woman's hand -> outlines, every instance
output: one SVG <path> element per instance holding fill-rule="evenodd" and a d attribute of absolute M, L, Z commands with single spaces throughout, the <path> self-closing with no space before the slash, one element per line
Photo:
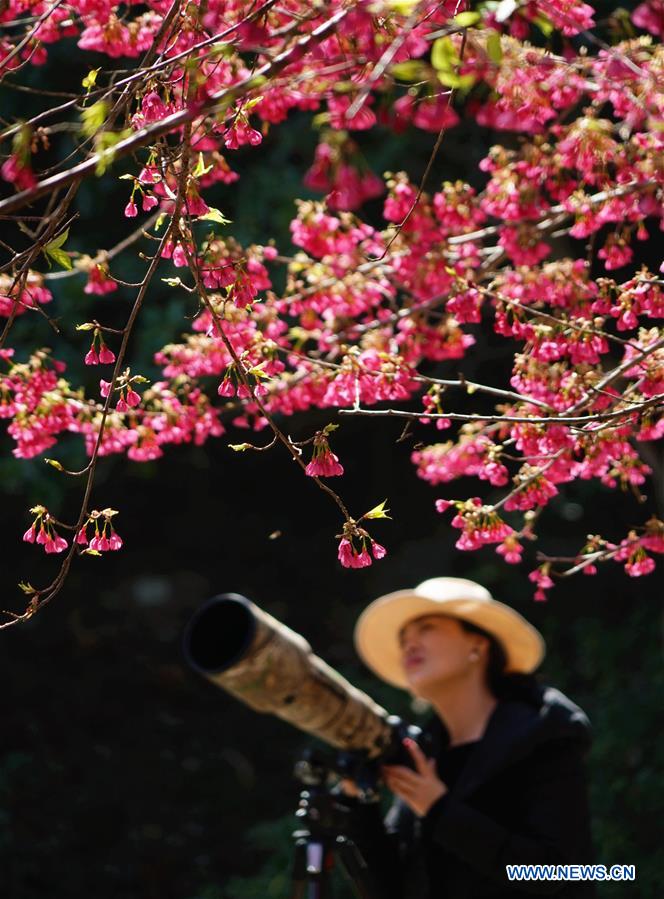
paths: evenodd
<path fill-rule="evenodd" d="M 389 789 L 409 806 L 416 815 L 423 818 L 437 800 L 448 792 L 448 788 L 439 778 L 436 771 L 435 759 L 430 759 L 425 756 L 417 744 L 411 738 L 405 738 L 404 744 L 412 757 L 415 765 L 415 771 L 404 766 L 394 765 L 386 765 L 381 768 L 385 782 Z"/>
<path fill-rule="evenodd" d="M 340 792 L 344 795 L 351 798 L 361 798 L 362 792 L 353 779 L 344 778 L 339 781 Z"/>

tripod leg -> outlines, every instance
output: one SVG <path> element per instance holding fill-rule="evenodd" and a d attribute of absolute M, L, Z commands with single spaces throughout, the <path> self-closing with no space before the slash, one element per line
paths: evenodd
<path fill-rule="evenodd" d="M 292 871 L 292 884 L 291 899 L 330 899 L 329 876 L 333 861 L 332 848 L 321 842 L 304 837 L 296 840 L 295 847 L 294 861 Z"/>
<path fill-rule="evenodd" d="M 304 839 L 298 839 L 295 843 L 295 847 L 292 871 L 292 884 L 291 899 L 305 899 L 307 882 L 307 841 Z"/>
<path fill-rule="evenodd" d="M 359 899 L 381 899 L 379 890 L 374 878 L 369 869 L 364 858 L 354 842 L 343 836 L 338 836 L 336 842 L 336 848 L 342 869 L 354 888 Z"/>
<path fill-rule="evenodd" d="M 329 877 L 333 863 L 333 854 L 332 849 L 327 843 L 311 841 L 307 845 L 307 873 L 308 877 L 306 899 L 330 899 L 331 895 Z"/>

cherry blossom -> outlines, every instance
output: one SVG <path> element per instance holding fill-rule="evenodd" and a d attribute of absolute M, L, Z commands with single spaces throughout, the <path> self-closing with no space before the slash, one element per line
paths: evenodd
<path fill-rule="evenodd" d="M 44 12 L 11 0 L 0 15 L 6 31 L 0 43 L 0 72 L 35 81 L 54 44 L 68 38 L 87 77 L 71 88 L 80 117 L 80 135 L 55 101 L 36 120 L 8 122 L 0 172 L 8 194 L 0 208 L 8 228 L 0 284 L 3 341 L 12 340 L 17 319 L 31 314 L 56 351 L 1 344 L 0 411 L 19 460 L 56 454 L 61 440 L 76 441 L 83 459 L 78 473 L 91 493 L 97 458 L 120 453 L 137 465 L 160 458 L 170 446 L 222 438 L 227 421 L 247 432 L 246 448 L 271 447 L 251 432 L 272 431 L 274 439 L 333 502 L 341 517 L 337 557 L 344 568 L 366 567 L 387 554 L 362 526 L 382 512 L 353 518 L 351 501 L 330 487 L 345 469 L 328 444 L 333 426 L 295 443 L 282 423 L 295 414 L 331 415 L 338 426 L 351 416 L 403 418 L 415 476 L 458 497 L 435 501 L 460 550 L 495 553 L 509 565 L 527 564 L 540 602 L 558 579 L 614 561 L 631 577 L 649 574 L 664 543 L 658 519 L 589 540 L 571 560 L 548 557 L 545 537 L 532 549 L 537 529 L 543 534 L 569 484 L 580 481 L 642 495 L 652 473 L 643 444 L 664 437 L 663 269 L 644 250 L 663 223 L 661 48 L 662 0 L 644 0 L 631 13 L 631 33 L 606 30 L 606 8 L 569 0 L 477 5 L 477 21 L 460 25 L 458 2 L 356 4 L 189 3 L 171 20 L 165 3 L 120 7 L 112 0 L 75 0 Z M 319 134 L 313 159 L 303 159 L 303 200 L 294 199 L 290 228 L 262 245 L 242 241 L 224 213 L 234 184 L 293 114 L 308 118 Z M 112 511 L 82 508 L 76 521 L 59 523 L 43 506 L 34 506 L 34 521 L 23 537 L 55 554 L 119 549 Z M 91 247 L 75 192 L 87 177 L 124 181 L 124 238 L 114 247 Z M 187 303 L 189 317 L 154 354 L 155 383 L 133 369 L 131 332 L 145 305 L 160 303 L 166 289 Z M 471 120 L 493 130 L 493 141 L 470 181 L 445 180 L 445 135 Z M 436 148 L 424 179 L 407 158 L 392 172 L 371 171 L 371 141 L 417 128 Z M 89 396 L 57 357 L 72 359 L 68 339 L 81 366 L 109 366 Z M 88 322 L 61 320 L 68 290 L 89 305 Z M 119 308 L 127 295 L 134 298 L 125 326 L 108 320 L 107 303 Z M 482 352 L 500 346 L 507 366 L 490 374 Z M 75 156 L 64 155 L 48 136 L 62 131 L 73 137 Z M 126 259 L 143 272 L 136 284 L 121 281 Z M 63 466 L 52 458 L 53 477 Z"/>

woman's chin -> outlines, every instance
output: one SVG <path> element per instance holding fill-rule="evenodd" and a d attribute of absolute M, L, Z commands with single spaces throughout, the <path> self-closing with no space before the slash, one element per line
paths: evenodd
<path fill-rule="evenodd" d="M 423 673 L 421 674 L 412 672 L 406 675 L 410 692 L 418 698 L 428 699 L 432 691 L 434 691 L 438 680 Z"/>

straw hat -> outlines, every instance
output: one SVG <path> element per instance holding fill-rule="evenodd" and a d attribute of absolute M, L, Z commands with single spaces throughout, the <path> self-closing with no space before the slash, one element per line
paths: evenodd
<path fill-rule="evenodd" d="M 538 667 L 545 655 L 545 644 L 541 634 L 514 609 L 492 598 L 488 590 L 475 582 L 460 578 L 440 577 L 427 580 L 412 589 L 400 590 L 380 597 L 370 604 L 359 617 L 355 630 L 355 645 L 360 656 L 367 666 L 382 679 L 398 687 L 407 688 L 407 683 L 402 667 L 398 638 L 401 630 L 409 621 L 425 615 L 442 614 L 464 620 L 484 629 L 498 640 L 507 655 L 507 672 L 531 673 Z"/>

